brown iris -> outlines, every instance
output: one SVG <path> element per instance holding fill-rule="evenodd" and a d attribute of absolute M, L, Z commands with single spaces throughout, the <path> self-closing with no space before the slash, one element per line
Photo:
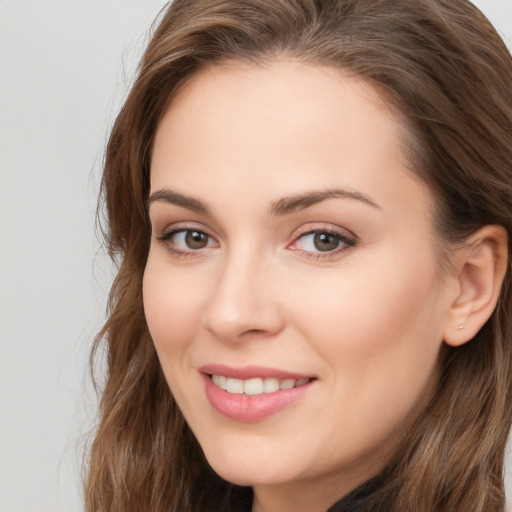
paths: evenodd
<path fill-rule="evenodd" d="M 190 231 L 190 230 L 186 232 L 185 239 L 186 245 L 191 249 L 201 249 L 206 247 L 208 243 L 208 235 L 202 232 L 198 231 Z"/>
<path fill-rule="evenodd" d="M 332 251 L 338 248 L 340 242 L 339 238 L 334 235 L 327 233 L 316 233 L 313 242 L 316 249 L 322 252 Z"/>

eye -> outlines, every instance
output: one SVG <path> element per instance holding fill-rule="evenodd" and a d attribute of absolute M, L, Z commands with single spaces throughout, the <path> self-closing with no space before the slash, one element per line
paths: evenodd
<path fill-rule="evenodd" d="M 310 252 L 315 251 L 326 252 L 336 250 L 340 246 L 341 242 L 340 238 L 335 235 L 328 233 L 311 233 L 300 237 L 299 242 L 301 249 Z"/>
<path fill-rule="evenodd" d="M 205 233 L 200 231 L 192 230 L 184 230 L 173 235 L 172 239 L 174 243 L 182 248 L 186 248 L 194 250 L 202 249 L 208 246 L 210 242 L 210 237 Z"/>
<path fill-rule="evenodd" d="M 217 243 L 213 238 L 203 231 L 195 229 L 176 229 L 167 232 L 158 237 L 157 240 L 166 244 L 168 249 L 172 252 L 181 255 L 187 254 L 207 248 L 213 247 L 217 247 Z"/>
<path fill-rule="evenodd" d="M 294 250 L 298 250 L 306 253 L 310 253 L 313 257 L 317 257 L 328 256 L 333 253 L 337 253 L 355 245 L 355 240 L 348 237 L 341 233 L 328 230 L 318 230 L 307 232 L 298 237 L 295 241 L 289 248 Z"/>

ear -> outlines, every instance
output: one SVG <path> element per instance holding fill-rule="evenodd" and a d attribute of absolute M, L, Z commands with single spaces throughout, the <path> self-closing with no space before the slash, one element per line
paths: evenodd
<path fill-rule="evenodd" d="M 502 226 L 488 225 L 480 229 L 468 238 L 463 248 L 457 250 L 454 273 L 456 296 L 451 305 L 444 328 L 444 341 L 450 346 L 459 346 L 471 340 L 488 320 L 495 309 L 498 300 L 508 264 L 508 239 L 506 230 Z"/>

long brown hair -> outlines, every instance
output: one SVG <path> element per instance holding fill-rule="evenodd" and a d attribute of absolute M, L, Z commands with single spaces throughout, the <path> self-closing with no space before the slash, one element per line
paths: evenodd
<path fill-rule="evenodd" d="M 163 375 L 145 321 L 142 299 L 142 278 L 149 247 L 147 201 L 152 142 L 162 114 L 180 87 L 202 67 L 231 59 L 260 63 L 281 55 L 305 62 L 347 70 L 373 84 L 403 120 L 410 168 L 428 185 L 436 201 L 436 226 L 447 248 L 486 224 L 504 225 L 512 239 L 512 57 L 490 22 L 467 0 L 175 0 L 163 14 L 140 64 L 135 83 L 115 123 L 106 152 L 102 192 L 106 243 L 119 268 L 109 299 L 108 320 L 96 340 L 91 358 L 106 353 L 107 372 L 102 389 L 98 426 L 88 454 L 85 487 L 86 512 L 198 512 L 228 510 L 239 490 L 213 473 L 175 403 Z M 504 451 L 512 415 L 512 276 L 509 267 L 497 308 L 475 339 L 458 348 L 444 347 L 441 358 L 441 375 L 433 398 L 417 420 L 381 476 L 382 485 L 372 509 L 405 512 L 496 512 L 504 510 L 503 470 Z"/>

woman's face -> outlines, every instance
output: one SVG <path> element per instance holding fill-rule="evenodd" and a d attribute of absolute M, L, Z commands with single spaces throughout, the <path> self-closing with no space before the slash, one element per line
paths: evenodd
<path fill-rule="evenodd" d="M 152 159 L 150 213 L 153 234 L 144 279 L 144 304 L 148 325 L 167 381 L 185 417 L 214 469 L 228 481 L 256 487 L 300 485 L 302 489 L 320 488 L 319 494 L 345 492 L 382 468 L 414 413 L 422 406 L 436 379 L 437 362 L 451 294 L 441 282 L 436 263 L 438 236 L 433 232 L 431 199 L 427 188 L 407 169 L 401 150 L 398 123 L 374 88 L 339 71 L 282 61 L 260 66 L 232 63 L 203 70 L 180 91 L 158 126 Z"/>

